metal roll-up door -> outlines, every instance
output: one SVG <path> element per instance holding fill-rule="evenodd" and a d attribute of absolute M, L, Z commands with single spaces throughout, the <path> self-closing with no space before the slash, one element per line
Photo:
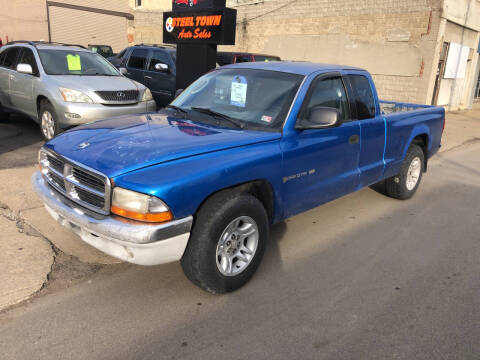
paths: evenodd
<path fill-rule="evenodd" d="M 89 44 L 103 44 L 112 46 L 114 52 L 118 52 L 128 46 L 127 33 L 127 20 L 125 17 L 110 15 L 100 13 L 50 6 L 50 20 L 51 38 L 53 42 L 57 42 L 82 45 L 86 46 Z"/>

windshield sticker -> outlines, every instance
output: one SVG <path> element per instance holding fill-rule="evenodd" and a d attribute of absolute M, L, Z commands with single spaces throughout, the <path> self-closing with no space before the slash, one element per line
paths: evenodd
<path fill-rule="evenodd" d="M 245 107 L 246 102 L 247 88 L 247 81 L 245 77 L 243 76 L 235 76 L 232 81 L 231 88 L 231 97 L 230 101 L 231 105 L 237 106 L 240 107 Z"/>
<path fill-rule="evenodd" d="M 271 123 L 272 122 L 272 118 L 271 116 L 263 115 L 261 119 L 261 121 L 268 123 Z"/>
<path fill-rule="evenodd" d="M 78 55 L 67 54 L 67 58 L 68 70 L 71 71 L 80 71 L 82 70 L 81 67 L 80 55 L 76 54 Z"/>

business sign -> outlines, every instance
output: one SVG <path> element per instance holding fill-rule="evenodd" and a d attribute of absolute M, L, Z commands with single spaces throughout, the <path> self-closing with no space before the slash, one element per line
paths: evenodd
<path fill-rule="evenodd" d="M 192 12 L 164 12 L 164 21 L 163 42 L 176 44 L 181 43 L 203 43 L 229 45 L 235 45 L 236 10 L 226 8 L 221 10 L 208 10 Z"/>
<path fill-rule="evenodd" d="M 220 9 L 226 7 L 226 0 L 172 0 L 172 10 L 175 11 L 189 10 L 208 9 Z"/>

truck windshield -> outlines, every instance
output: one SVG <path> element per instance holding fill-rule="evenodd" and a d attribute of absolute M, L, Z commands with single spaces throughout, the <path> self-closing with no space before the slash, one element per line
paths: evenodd
<path fill-rule="evenodd" d="M 41 49 L 39 52 L 40 58 L 45 72 L 50 75 L 77 75 L 92 76 L 96 75 L 111 76 L 120 76 L 119 72 L 101 56 L 97 54 L 85 51 Z"/>
<path fill-rule="evenodd" d="M 186 89 L 171 105 L 189 111 L 189 115 L 196 113 L 209 114 L 217 120 L 231 125 L 232 121 L 226 121 L 225 116 L 237 122 L 242 123 L 243 127 L 252 127 L 260 129 L 281 129 L 291 104 L 303 78 L 301 75 L 267 70 L 231 68 L 233 69 L 218 69 L 203 76 Z"/>

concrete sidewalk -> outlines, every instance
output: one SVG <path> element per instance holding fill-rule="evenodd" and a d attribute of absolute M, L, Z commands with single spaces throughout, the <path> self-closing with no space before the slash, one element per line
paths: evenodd
<path fill-rule="evenodd" d="M 473 108 L 470 110 L 450 112 L 446 113 L 446 124 L 444 133 L 442 139 L 442 146 L 441 151 L 446 151 L 473 141 L 480 141 L 480 103 L 473 104 Z"/>
<path fill-rule="evenodd" d="M 61 252 L 74 257 L 84 263 L 95 264 L 111 264 L 120 262 L 100 252 L 81 241 L 78 237 L 55 222 L 46 211 L 34 193 L 30 181 L 31 176 L 35 170 L 35 166 L 23 168 L 0 170 L 0 208 L 4 208 L 4 214 L 0 213 L 0 254 L 9 254 L 0 258 L 0 274 L 8 274 L 7 278 L 0 276 L 0 294 L 13 294 L 12 296 L 0 297 L 0 310 L 29 297 L 37 291 L 45 282 L 52 265 L 55 260 L 52 250 L 52 245 Z M 472 110 L 447 113 L 446 118 L 446 126 L 443 138 L 441 151 L 444 152 L 475 141 L 480 141 L 480 104 L 476 104 Z M 25 224 L 38 232 L 39 237 L 30 238 L 23 234 L 13 235 L 17 224 Z M 14 251 L 16 247 L 27 250 Z M 23 230 L 17 226 L 17 232 Z M 9 216 L 4 216 L 8 212 Z"/>

